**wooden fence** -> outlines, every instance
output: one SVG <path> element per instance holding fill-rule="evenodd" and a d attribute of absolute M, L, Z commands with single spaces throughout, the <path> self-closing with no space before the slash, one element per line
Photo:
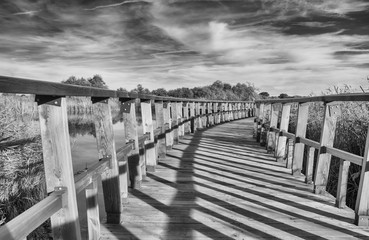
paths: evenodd
<path fill-rule="evenodd" d="M 348 174 L 348 170 L 351 163 L 361 166 L 361 172 L 358 192 L 355 209 L 355 223 L 360 226 L 369 227 L 369 137 L 367 136 L 364 156 L 359 156 L 333 147 L 333 143 L 335 136 L 337 118 L 341 115 L 340 103 L 347 101 L 369 101 L 369 94 L 341 94 L 335 95 L 301 98 L 274 99 L 262 100 L 256 101 L 256 115 L 254 127 L 254 137 L 263 144 L 270 150 L 274 152 L 276 158 L 281 161 L 286 160 L 286 166 L 291 169 L 292 175 L 300 175 L 304 164 L 305 182 L 314 184 L 314 192 L 317 194 L 325 194 L 332 155 L 340 159 L 340 164 L 336 202 L 336 206 L 341 208 L 345 206 L 346 202 L 346 198 Z M 306 138 L 306 134 L 309 112 L 309 107 L 312 102 L 324 102 L 324 116 L 322 124 L 320 141 L 318 142 Z M 295 134 L 288 131 L 290 121 L 291 105 L 298 104 L 296 130 Z M 317 160 L 314 173 L 313 174 L 314 155 L 316 148 L 318 152 Z M 304 158 L 305 146 L 308 157 Z M 265 127 L 264 122 L 268 122 L 269 127 Z"/>
<path fill-rule="evenodd" d="M 234 102 L 162 97 L 147 95 L 131 94 L 123 92 L 24 79 L 6 77 L 0 76 L 0 93 L 34 94 L 38 107 L 48 197 L 32 207 L 0 228 L 0 239 L 25 239 L 28 234 L 50 217 L 54 239 L 81 239 L 76 194 L 85 190 L 87 210 L 88 232 L 89 239 L 98 239 L 100 234 L 100 225 L 97 195 L 98 190 L 97 179 L 101 175 L 107 223 L 121 223 L 123 205 L 128 199 L 128 187 L 139 188 L 147 171 L 154 171 L 159 157 L 165 157 L 167 149 L 179 142 L 179 138 L 188 133 L 217 124 L 236 119 L 254 116 L 254 102 Z M 95 124 L 98 154 L 95 164 L 86 171 L 74 176 L 73 171 L 68 126 L 66 96 L 84 96 L 90 97 L 93 104 L 92 113 Z M 118 98 L 125 115 L 124 119 L 126 134 L 125 145 L 115 147 L 112 117 L 109 102 L 113 98 Z M 137 102 L 141 107 L 142 122 L 144 134 L 140 137 L 137 130 L 136 107 Z M 156 127 L 154 126 L 152 109 L 153 103 L 155 108 Z"/>

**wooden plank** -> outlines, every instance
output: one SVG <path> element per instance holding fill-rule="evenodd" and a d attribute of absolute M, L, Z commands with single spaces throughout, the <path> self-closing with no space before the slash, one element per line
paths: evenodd
<path fill-rule="evenodd" d="M 100 218 L 99 214 L 98 195 L 98 186 L 96 178 L 91 184 L 90 187 L 85 190 L 86 200 L 87 217 L 88 231 L 88 239 L 91 240 L 96 240 L 100 239 Z"/>
<path fill-rule="evenodd" d="M 165 131 L 165 123 L 164 116 L 163 101 L 157 101 L 156 100 L 155 105 L 156 123 L 158 128 L 160 129 L 160 133 L 159 133 L 157 142 L 158 146 L 158 157 L 161 158 L 165 158 L 166 154 L 166 150 Z"/>
<path fill-rule="evenodd" d="M 305 137 L 306 135 L 306 131 L 308 118 L 309 108 L 309 104 L 301 104 L 301 102 L 298 106 L 298 112 L 296 130 L 296 137 Z M 304 144 L 300 142 L 301 143 L 296 143 L 294 147 L 294 152 L 292 170 L 292 174 L 295 175 L 300 175 L 301 173 L 302 166 L 304 153 Z"/>
<path fill-rule="evenodd" d="M 291 106 L 290 104 L 283 104 L 282 107 L 282 113 L 280 125 L 280 130 L 283 131 L 283 130 L 287 132 L 289 123 Z M 287 137 L 285 136 L 278 136 L 277 142 L 277 146 L 276 155 L 277 161 L 283 161 L 285 158 L 285 149 Z"/>
<path fill-rule="evenodd" d="M 129 108 L 129 112 L 124 112 L 123 114 L 124 124 L 126 132 L 126 138 L 130 141 L 134 143 L 134 147 L 133 148 L 128 156 L 128 166 L 129 172 L 130 186 L 135 189 L 141 188 L 142 178 L 142 171 L 140 165 L 139 149 L 138 134 L 137 130 L 138 126 L 137 127 L 136 110 L 136 104 L 135 99 L 127 101 L 130 103 Z"/>
<path fill-rule="evenodd" d="M 182 138 L 184 135 L 184 126 L 183 109 L 183 102 L 177 102 L 177 115 L 179 127 L 178 128 L 178 134 L 179 138 Z"/>
<path fill-rule="evenodd" d="M 0 239 L 8 240 L 15 239 L 24 239 L 35 229 L 42 224 L 49 218 L 58 212 L 64 206 L 63 199 L 65 200 L 67 194 L 65 189 L 60 190 L 52 192 L 49 196 L 39 202 L 4 225 L 0 226 Z"/>
<path fill-rule="evenodd" d="M 183 118 L 185 122 L 184 125 L 184 134 L 187 134 L 191 132 L 191 128 L 189 118 L 189 103 L 187 102 L 183 102 Z"/>
<path fill-rule="evenodd" d="M 157 164 L 156 153 L 156 151 L 154 143 L 154 133 L 152 116 L 151 101 L 141 101 L 142 122 L 143 128 L 144 133 L 148 133 L 150 134 L 149 138 L 145 140 L 144 145 L 145 143 L 145 153 L 146 165 L 147 171 L 152 172 L 154 172 Z"/>
<path fill-rule="evenodd" d="M 281 99 L 275 99 L 257 100 L 254 102 L 259 103 L 295 103 L 316 102 L 326 102 L 347 101 L 369 101 L 369 94 L 367 93 L 350 93 L 348 94 L 336 94 L 320 96 L 308 97 L 289 98 Z"/>
<path fill-rule="evenodd" d="M 195 119 L 196 113 L 195 106 L 195 102 L 191 102 L 189 106 L 190 110 L 190 114 L 189 117 L 191 118 L 190 125 L 191 129 L 191 133 L 194 133 L 196 130 L 196 123 Z"/>
<path fill-rule="evenodd" d="M 325 115 L 323 121 L 322 132 L 320 142 L 321 147 L 324 146 L 328 147 L 332 147 L 335 135 L 337 117 L 339 116 L 340 112 L 339 106 L 329 104 L 325 104 Z M 330 166 L 331 156 L 329 153 L 322 153 L 320 147 L 317 164 L 315 171 L 314 188 L 314 192 L 318 194 L 322 194 L 326 193 L 326 188 Z"/>
<path fill-rule="evenodd" d="M 360 156 L 355 154 L 349 153 L 348 152 L 335 148 L 326 146 L 326 152 L 341 159 L 351 162 L 357 165 L 362 166 L 363 162 L 363 157 Z"/>
<path fill-rule="evenodd" d="M 200 102 L 195 102 L 195 109 L 196 119 L 195 117 L 196 130 L 199 129 L 201 129 L 202 128 L 200 114 L 201 114 L 200 111 Z"/>
<path fill-rule="evenodd" d="M 164 120 L 165 124 L 169 124 L 168 125 L 169 130 L 167 131 L 166 132 L 166 146 L 167 150 L 168 150 L 172 149 L 173 143 L 173 136 L 172 125 L 172 121 L 171 104 L 173 103 L 167 102 L 166 103 L 166 108 L 163 108 Z"/>
<path fill-rule="evenodd" d="M 51 221 L 54 238 L 58 239 L 62 238 L 67 239 L 81 239 L 75 188 L 69 134 L 67 112 L 67 104 L 65 98 L 59 98 L 60 106 L 49 105 L 45 104 L 38 107 L 39 113 L 39 118 L 43 151 L 44 165 L 47 191 L 48 193 L 53 192 L 56 187 L 66 187 L 68 190 L 66 204 L 63 208 L 63 211 L 60 211 L 51 217 Z"/>
<path fill-rule="evenodd" d="M 306 163 L 305 178 L 305 183 L 310 184 L 314 183 L 313 182 L 313 172 L 314 162 L 315 148 L 310 146 L 307 146 L 307 159 Z"/>
<path fill-rule="evenodd" d="M 119 164 L 117 159 L 115 145 L 113 128 L 111 110 L 109 103 L 98 102 L 93 105 L 93 115 L 95 123 L 95 127 L 97 147 L 99 155 L 98 158 L 102 159 L 110 156 L 110 168 L 101 174 L 102 181 L 105 209 L 107 216 L 107 222 L 112 223 L 120 223 L 122 215 L 122 201 L 121 197 L 122 193 L 121 184 L 122 181 L 127 181 L 127 178 L 121 175 L 119 171 Z"/>
<path fill-rule="evenodd" d="M 359 226 L 369 227 L 369 169 L 368 171 L 369 165 L 369 131 L 368 131 L 366 139 L 365 149 L 362 167 L 361 170 L 360 180 L 359 185 L 355 208 L 355 223 Z"/>
<path fill-rule="evenodd" d="M 76 192 L 77 194 L 83 190 L 89 185 L 99 176 L 105 171 L 109 168 L 110 162 L 110 158 L 105 158 L 94 164 L 93 166 L 89 167 L 87 171 L 76 175 L 75 178 L 75 186 Z"/>
<path fill-rule="evenodd" d="M 336 207 L 341 208 L 347 207 L 346 206 L 346 201 L 347 187 L 347 183 L 349 171 L 350 162 L 342 159 L 340 159 L 339 177 L 338 180 L 337 189 L 336 204 L 335 202 Z"/>

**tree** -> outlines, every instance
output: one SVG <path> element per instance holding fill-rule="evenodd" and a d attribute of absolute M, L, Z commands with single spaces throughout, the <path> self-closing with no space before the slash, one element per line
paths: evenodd
<path fill-rule="evenodd" d="M 140 94 L 150 94 L 150 90 L 146 88 L 143 87 L 142 84 L 138 84 L 136 88 L 130 91 L 133 92 Z"/>
<path fill-rule="evenodd" d="M 168 93 L 166 89 L 162 88 L 158 88 L 158 89 L 152 91 L 152 94 L 158 96 L 168 96 Z"/>
<path fill-rule="evenodd" d="M 262 92 L 258 94 L 264 99 L 269 97 L 270 96 L 268 92 Z"/>
<path fill-rule="evenodd" d="M 118 91 L 125 92 L 129 92 L 124 88 L 121 87 L 116 90 Z"/>
<path fill-rule="evenodd" d="M 279 98 L 288 98 L 289 97 L 288 94 L 285 93 L 281 93 L 279 96 Z"/>
<path fill-rule="evenodd" d="M 94 87 L 99 88 L 108 89 L 108 87 L 100 75 L 94 75 L 93 77 L 86 80 L 85 78 L 77 78 L 74 76 L 69 77 L 67 80 L 61 81 L 61 83 L 74 85 L 85 86 Z"/>
<path fill-rule="evenodd" d="M 93 87 L 99 88 L 108 89 L 107 85 L 106 84 L 103 80 L 101 76 L 96 74 L 92 78 L 88 79 L 88 81 L 91 85 Z"/>

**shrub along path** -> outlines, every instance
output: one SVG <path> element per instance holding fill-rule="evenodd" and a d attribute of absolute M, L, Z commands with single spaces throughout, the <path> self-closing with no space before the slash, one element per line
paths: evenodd
<path fill-rule="evenodd" d="M 354 225 L 354 213 L 350 208 L 340 209 L 334 207 L 334 199 L 327 196 L 320 196 L 312 193 L 312 187 L 303 183 L 304 179 L 291 176 L 282 163 L 277 163 L 274 158 L 258 145 L 252 137 L 252 129 L 253 119 L 243 119 L 216 126 L 184 137 L 168 154 L 166 158 L 160 161 L 155 173 L 148 173 L 141 190 L 131 190 L 129 203 L 124 212 L 124 222 L 119 225 L 102 225 L 102 239 L 266 239 L 369 239 L 369 232 Z"/>

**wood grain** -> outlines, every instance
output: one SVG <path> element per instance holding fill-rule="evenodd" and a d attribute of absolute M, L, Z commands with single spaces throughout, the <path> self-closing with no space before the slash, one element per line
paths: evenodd
<path fill-rule="evenodd" d="M 61 103 L 60 107 L 51 105 L 41 105 L 38 107 L 39 113 L 39 118 L 43 151 L 44 165 L 47 191 L 48 193 L 53 192 L 56 187 L 65 187 L 68 189 L 67 202 L 62 211 L 60 211 L 51 217 L 51 222 L 53 231 L 53 235 L 56 240 L 61 238 L 68 239 L 81 239 L 79 221 L 73 172 L 73 168 L 70 145 L 67 114 L 66 98 L 61 98 Z"/>
<path fill-rule="evenodd" d="M 296 130 L 296 137 L 305 137 L 306 135 L 306 131 L 308 118 L 309 110 L 309 103 L 301 104 L 301 102 L 298 106 L 298 112 Z M 296 143 L 294 147 L 293 163 L 292 168 L 292 174 L 295 175 L 300 175 L 303 163 L 304 149 L 304 144 L 302 143 Z"/>

